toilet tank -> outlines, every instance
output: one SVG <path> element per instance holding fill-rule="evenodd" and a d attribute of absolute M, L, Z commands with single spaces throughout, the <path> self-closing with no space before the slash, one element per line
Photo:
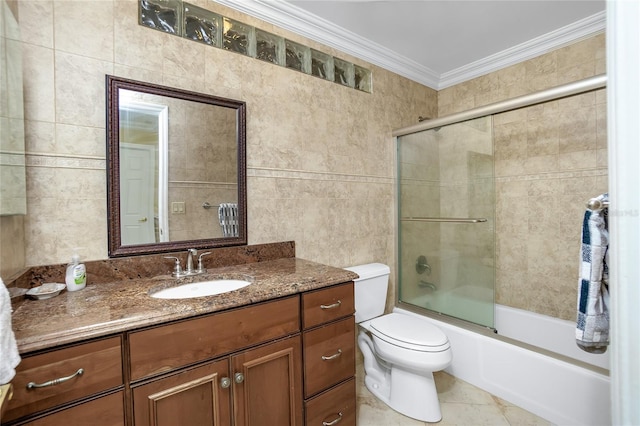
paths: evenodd
<path fill-rule="evenodd" d="M 343 268 L 359 274 L 359 278 L 354 280 L 355 288 L 355 322 L 358 323 L 380 316 L 384 313 L 390 270 L 389 266 L 379 263 L 371 263 L 362 265 Z"/>

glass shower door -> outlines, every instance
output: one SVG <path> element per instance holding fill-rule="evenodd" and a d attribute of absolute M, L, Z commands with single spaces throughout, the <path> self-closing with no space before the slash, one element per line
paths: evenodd
<path fill-rule="evenodd" d="M 398 183 L 398 217 L 399 301 L 492 328 L 494 327 L 495 244 L 494 239 L 495 208 L 494 166 L 491 116 L 476 119 L 399 137 L 397 141 Z"/>

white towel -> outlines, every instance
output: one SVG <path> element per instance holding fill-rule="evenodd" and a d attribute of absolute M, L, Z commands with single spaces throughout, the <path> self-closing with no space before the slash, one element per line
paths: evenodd
<path fill-rule="evenodd" d="M 578 280 L 576 343 L 583 350 L 593 353 L 605 353 L 609 340 L 609 313 L 608 268 L 608 235 L 607 209 L 593 211 L 588 209 L 585 213 L 583 221 L 580 257 L 580 276 Z M 608 201 L 608 194 L 601 194 L 597 199 L 603 202 Z"/>
<path fill-rule="evenodd" d="M 0 385 L 10 382 L 15 375 L 15 368 L 21 361 L 17 347 L 11 321 L 11 315 L 12 311 L 10 297 L 9 293 L 0 277 Z"/>

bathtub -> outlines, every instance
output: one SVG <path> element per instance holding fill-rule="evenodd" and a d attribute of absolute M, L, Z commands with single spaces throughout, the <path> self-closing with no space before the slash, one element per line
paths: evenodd
<path fill-rule="evenodd" d="M 584 352 L 576 347 L 574 337 L 574 323 L 496 304 L 495 314 L 497 334 L 450 320 L 441 315 L 425 316 L 411 310 L 413 305 L 400 303 L 393 311 L 425 317 L 443 330 L 450 340 L 453 353 L 453 363 L 445 370 L 450 374 L 523 408 L 557 425 L 587 425 L 600 426 L 610 424 L 610 380 L 608 374 L 608 353 L 596 355 Z M 420 301 L 411 301 L 418 305 Z"/>

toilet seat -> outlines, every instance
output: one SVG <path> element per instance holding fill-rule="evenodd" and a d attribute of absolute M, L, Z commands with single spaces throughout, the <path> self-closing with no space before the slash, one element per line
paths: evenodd
<path fill-rule="evenodd" d="M 440 352 L 449 349 L 450 345 L 447 336 L 438 328 L 429 322 L 416 317 L 396 313 L 392 313 L 371 320 L 369 324 L 369 330 L 376 337 L 390 344 L 404 348 L 424 352 Z"/>

